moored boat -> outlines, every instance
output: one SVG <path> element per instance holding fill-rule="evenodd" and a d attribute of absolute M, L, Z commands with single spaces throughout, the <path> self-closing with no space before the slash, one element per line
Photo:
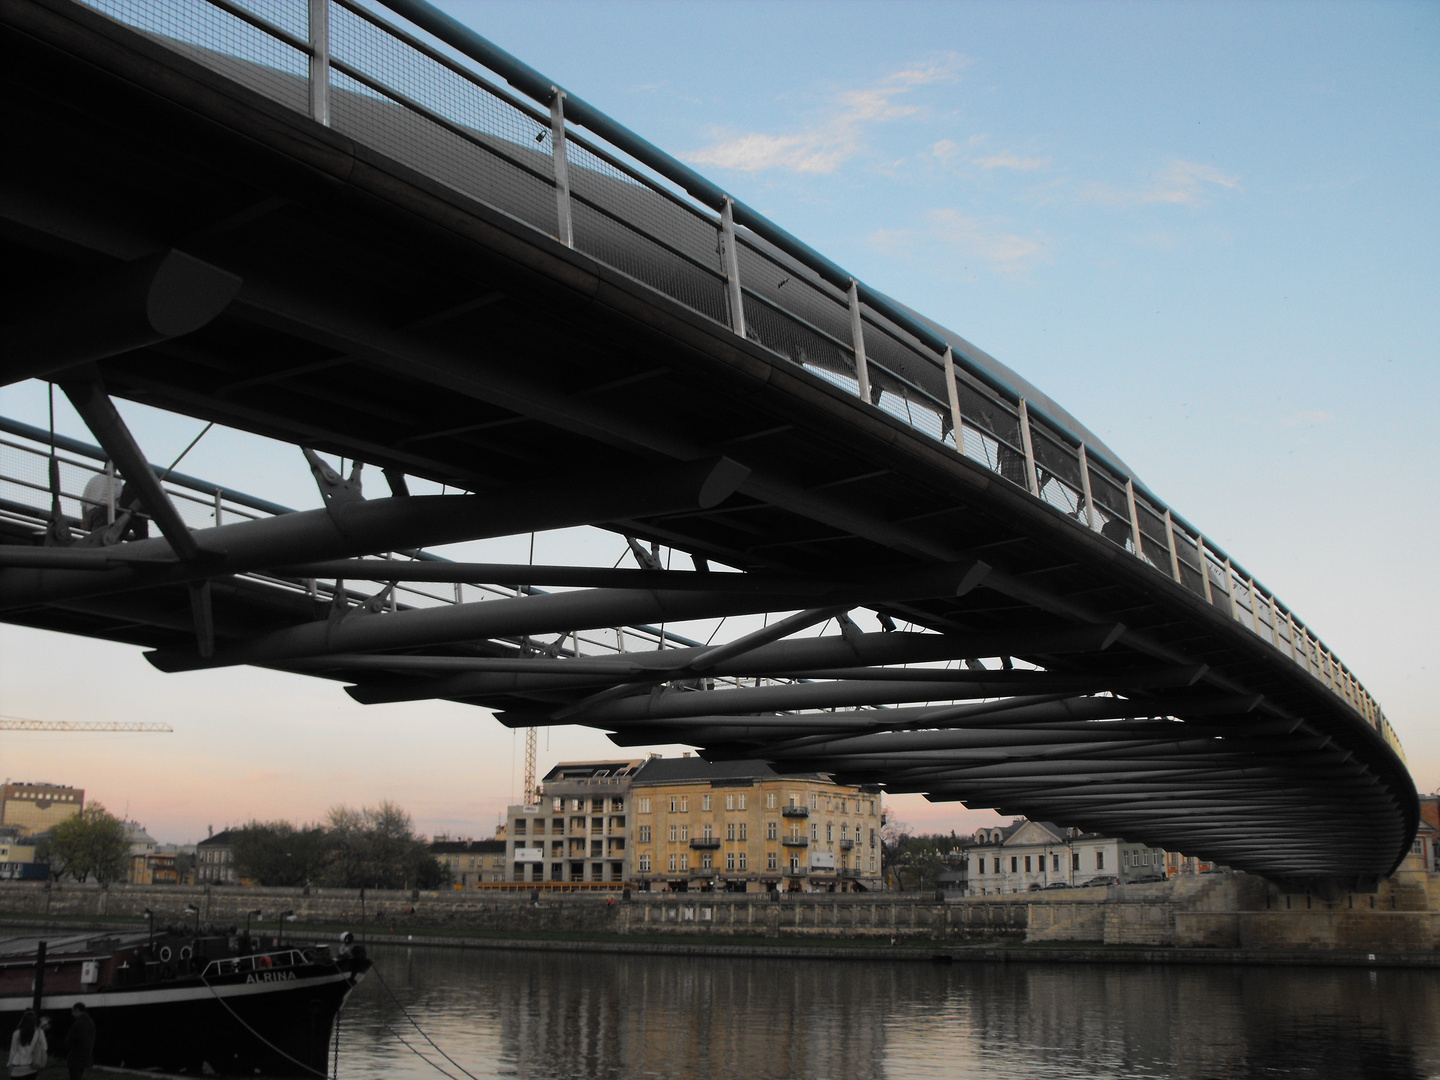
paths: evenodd
<path fill-rule="evenodd" d="M 176 1072 L 287 1076 L 328 1076 L 329 1050 L 338 1011 L 371 965 L 362 946 L 350 944 L 348 934 L 339 947 L 263 940 L 229 930 L 190 931 L 184 927 L 155 933 L 84 934 L 57 938 L 14 937 L 0 940 L 0 1035 L 13 1030 L 25 1009 L 34 1007 L 49 1027 L 51 1048 L 62 1046 L 75 1002 L 84 1003 L 96 1025 L 94 1064 Z"/>

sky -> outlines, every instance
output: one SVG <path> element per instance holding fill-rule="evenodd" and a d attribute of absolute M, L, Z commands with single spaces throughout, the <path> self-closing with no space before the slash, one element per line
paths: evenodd
<path fill-rule="evenodd" d="M 1440 787 L 1435 612 L 1440 611 L 1440 444 L 1434 415 L 1440 402 L 1440 5 L 1432 3 L 600 3 L 488 2 L 439 5 L 550 79 L 700 171 L 868 284 L 949 327 L 1023 374 L 1105 440 L 1157 494 L 1278 594 L 1357 674 L 1395 725 L 1421 792 Z M 248 669 L 160 676 L 132 649 L 0 625 L 0 715 L 39 719 L 126 719 L 170 722 L 173 735 L 0 734 L 0 774 L 76 785 L 171 843 L 253 819 L 317 820 L 333 805 L 398 801 L 425 833 L 484 836 L 519 793 L 522 741 L 481 710 L 443 703 L 358 707 L 334 684 Z M 298 450 L 215 430 L 187 456 L 182 470 L 300 508 L 319 504 Z M 151 461 L 171 461 L 204 425 L 121 403 Z M 613 562 L 622 553 L 614 537 L 578 531 L 537 537 L 535 561 Z M 902 796 L 890 811 L 917 830 L 970 831 L 990 815 Z M 623 755 L 601 735 L 574 727 L 540 732 L 540 770 L 567 758 Z M 46 387 L 33 382 L 0 390 L 0 414 L 45 425 Z M 527 559 L 529 536 L 487 546 L 484 557 Z M 89 438 L 61 398 L 57 429 Z"/>

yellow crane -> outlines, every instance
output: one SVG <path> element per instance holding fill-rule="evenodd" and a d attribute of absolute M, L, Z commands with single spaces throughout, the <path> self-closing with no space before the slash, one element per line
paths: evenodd
<path fill-rule="evenodd" d="M 148 732 L 171 733 L 174 729 L 168 724 L 148 722 L 108 721 L 41 721 L 0 715 L 0 730 L 48 732 Z"/>

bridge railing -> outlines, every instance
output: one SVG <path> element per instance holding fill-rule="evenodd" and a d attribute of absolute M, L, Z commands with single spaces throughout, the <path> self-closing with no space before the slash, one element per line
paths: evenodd
<path fill-rule="evenodd" d="M 72 543 L 87 534 L 83 524 L 88 509 L 97 510 L 103 523 L 113 523 L 120 510 L 113 483 L 99 486 L 115 494 L 102 500 L 85 496 L 93 478 L 114 474 L 101 448 L 0 416 L 0 524 L 13 523 L 28 531 L 48 526 L 58 502 L 58 531 Z M 511 588 L 485 583 L 430 584 L 351 579 L 343 583 L 344 597 L 340 597 L 341 582 L 323 578 L 289 578 L 266 573 L 248 573 L 247 580 L 273 590 L 329 603 L 361 604 L 382 598 L 389 611 L 443 606 L 542 591 L 525 587 Z M 187 475 L 157 468 L 163 487 L 188 527 L 198 529 L 292 513 L 292 509 Z M 510 641 L 511 645 L 541 653 L 549 649 L 562 656 L 594 656 L 701 645 L 664 627 L 633 625 L 572 632 L 553 642 Z M 427 552 L 389 552 L 397 564 L 418 559 L 437 559 Z M 738 679 L 716 679 L 718 685 L 738 685 Z"/>
<path fill-rule="evenodd" d="M 685 166 L 421 0 L 81 0 L 258 91 L 545 233 L 805 368 L 1028 491 L 1217 607 L 1356 709 L 1398 753 L 1400 745 L 1377 703 L 1342 662 L 1268 589 L 1102 453 L 926 324 Z"/>

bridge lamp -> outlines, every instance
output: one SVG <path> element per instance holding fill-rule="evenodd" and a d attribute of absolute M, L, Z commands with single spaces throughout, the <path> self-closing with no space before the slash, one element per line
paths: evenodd
<path fill-rule="evenodd" d="M 193 904 L 188 904 L 183 910 L 182 914 L 188 917 L 194 917 L 198 920 L 200 913 L 199 909 Z"/>
<path fill-rule="evenodd" d="M 154 927 L 154 923 L 155 917 L 153 911 L 147 907 L 143 912 L 143 916 L 148 920 L 148 932 L 149 940 L 148 944 L 153 947 Z"/>
<path fill-rule="evenodd" d="M 280 913 L 277 919 L 277 947 L 283 939 L 283 928 L 285 920 L 294 918 L 294 911 L 293 910 L 286 910 Z"/>
<path fill-rule="evenodd" d="M 246 920 L 245 933 L 247 938 L 249 937 L 250 929 L 250 921 L 252 917 L 260 917 L 262 913 L 261 909 L 254 909 L 246 912 Z"/>

